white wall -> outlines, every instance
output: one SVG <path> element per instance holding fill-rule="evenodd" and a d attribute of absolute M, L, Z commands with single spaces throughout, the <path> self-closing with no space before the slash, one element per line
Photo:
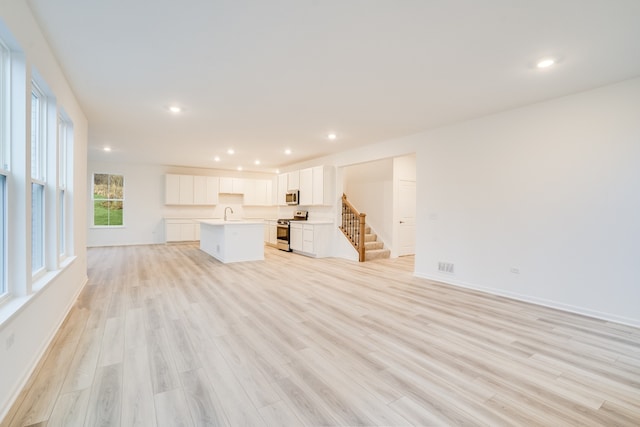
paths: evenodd
<path fill-rule="evenodd" d="M 416 153 L 417 219 L 415 275 L 611 320 L 640 326 L 640 261 L 640 119 L 640 77 L 625 82 L 390 141 L 383 142 L 308 162 L 291 165 L 291 169 L 327 164 L 342 166 Z M 438 260 L 455 263 L 455 274 L 437 273 Z M 519 269 L 519 274 L 511 273 L 512 268 Z M 343 191 L 339 181 L 337 191 Z"/>
<path fill-rule="evenodd" d="M 418 218 L 416 275 L 640 326 L 640 78 L 615 85 L 503 113 L 426 133 L 418 147 Z M 437 271 L 438 260 L 455 264 L 455 274 L 442 274 Z M 510 271 L 518 268 L 519 275 Z"/>
<path fill-rule="evenodd" d="M 88 246 L 103 246 L 165 243 L 163 218 L 168 217 L 191 218 L 223 218 L 224 208 L 228 206 L 234 210 L 233 216 L 240 218 L 278 218 L 277 207 L 243 206 L 243 198 L 239 195 L 220 195 L 219 202 L 216 206 L 165 206 L 165 173 L 178 174 L 212 176 L 239 177 L 259 179 L 272 179 L 275 175 L 213 169 L 191 168 L 127 163 L 89 162 L 86 176 L 87 184 L 87 198 L 91 198 L 91 180 L 94 173 L 123 174 L 125 181 L 124 228 L 108 228 L 92 227 L 92 209 L 87 210 L 87 222 L 89 226 L 87 242 Z"/>
<path fill-rule="evenodd" d="M 4 417 L 56 332 L 86 280 L 86 185 L 87 121 L 45 39 L 32 16 L 26 2 L 2 0 L 0 4 L 0 17 L 24 52 L 27 70 L 36 69 L 55 95 L 58 106 L 64 109 L 74 126 L 73 183 L 69 193 L 72 201 L 73 243 L 75 259 L 63 269 L 50 274 L 53 278 L 44 288 L 34 293 L 16 298 L 0 306 L 0 317 L 4 319 L 0 324 L 0 420 Z M 9 217 L 9 227 L 14 233 L 16 224 L 25 220 Z M 24 259 L 30 255 L 25 252 L 18 257 L 23 259 L 19 264 L 24 265 Z M 13 287 L 25 285 L 18 283 L 9 283 Z M 16 236 L 23 240 L 27 236 Z M 13 345 L 8 344 L 12 336 Z M 11 307 L 20 307 L 17 311 Z M 6 316 L 8 311 L 14 314 Z"/>

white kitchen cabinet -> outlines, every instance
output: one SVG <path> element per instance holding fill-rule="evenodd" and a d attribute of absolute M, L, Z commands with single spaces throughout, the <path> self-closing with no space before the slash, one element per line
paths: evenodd
<path fill-rule="evenodd" d="M 300 172 L 298 171 L 292 171 L 287 174 L 287 190 L 299 190 L 300 182 Z"/>
<path fill-rule="evenodd" d="M 279 195 L 278 190 L 278 176 L 274 176 L 270 181 L 269 200 L 269 205 L 272 206 L 277 206 L 279 203 L 279 198 L 278 200 Z"/>
<path fill-rule="evenodd" d="M 290 249 L 296 251 L 303 251 L 303 225 L 299 223 L 291 222 L 290 225 Z"/>
<path fill-rule="evenodd" d="M 248 206 L 253 206 L 258 204 L 257 201 L 258 198 L 256 192 L 257 194 L 256 186 L 257 180 L 251 179 L 245 179 L 243 185 L 244 194 L 243 201 L 243 205 Z"/>
<path fill-rule="evenodd" d="M 165 220 L 165 239 L 167 242 L 194 241 L 199 239 L 199 232 L 197 232 L 196 227 L 199 231 L 199 224 L 190 219 L 172 219 L 168 220 Z"/>
<path fill-rule="evenodd" d="M 303 206 L 309 206 L 314 204 L 313 201 L 314 186 L 313 177 L 313 168 L 308 168 L 299 171 L 299 204 Z"/>
<path fill-rule="evenodd" d="M 194 180 L 193 184 L 194 188 L 193 191 L 193 203 L 197 205 L 202 204 L 206 201 L 206 194 L 207 190 L 206 181 L 206 176 L 194 176 L 193 179 Z"/>
<path fill-rule="evenodd" d="M 246 179 L 244 182 L 244 205 L 253 206 L 267 206 L 271 205 L 271 192 L 272 182 L 269 180 L 264 180 L 260 179 L 256 180 L 250 179 Z"/>
<path fill-rule="evenodd" d="M 308 225 L 304 224 L 303 227 L 303 231 L 302 235 L 303 239 L 302 246 L 302 251 L 307 253 L 314 254 L 315 253 L 314 248 L 314 235 L 315 225 Z"/>
<path fill-rule="evenodd" d="M 312 204 L 317 206 L 322 205 L 332 205 L 334 201 L 335 171 L 332 166 L 318 166 L 312 168 Z"/>
<path fill-rule="evenodd" d="M 219 193 L 232 194 L 244 194 L 244 180 L 240 178 L 221 177 L 219 180 Z"/>
<path fill-rule="evenodd" d="M 166 242 L 172 242 L 181 241 L 181 224 L 177 223 L 169 223 L 167 220 L 165 223 L 165 238 Z"/>
<path fill-rule="evenodd" d="M 276 246 L 277 242 L 277 220 L 265 220 L 264 227 L 264 243 L 272 246 Z"/>
<path fill-rule="evenodd" d="M 165 204 L 172 205 L 214 205 L 218 203 L 218 177 L 196 176 L 168 174 L 165 177 Z"/>
<path fill-rule="evenodd" d="M 287 206 L 286 199 L 286 194 L 288 190 L 288 174 L 284 173 L 279 175 L 278 174 L 277 189 L 277 205 L 282 206 Z"/>
<path fill-rule="evenodd" d="M 275 221 L 270 221 L 269 228 L 269 244 L 273 246 L 277 246 L 277 221 L 273 220 Z"/>
<path fill-rule="evenodd" d="M 330 240 L 333 224 L 329 223 L 312 224 L 301 222 L 292 222 L 290 226 L 290 248 L 300 254 L 315 257 L 323 257 L 330 256 Z M 294 228 L 296 236 L 294 241 Z"/>
<path fill-rule="evenodd" d="M 165 177 L 165 204 L 175 205 L 180 203 L 180 175 L 175 175 L 167 174 Z"/>
<path fill-rule="evenodd" d="M 218 203 L 218 177 L 198 176 L 194 176 L 193 204 L 198 205 L 214 205 Z"/>
<path fill-rule="evenodd" d="M 194 202 L 194 177 L 187 175 L 180 175 L 179 178 L 180 193 L 179 194 L 179 204 L 186 205 L 192 205 Z"/>

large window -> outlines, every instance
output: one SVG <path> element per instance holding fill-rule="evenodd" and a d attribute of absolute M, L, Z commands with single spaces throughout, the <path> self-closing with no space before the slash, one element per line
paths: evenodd
<path fill-rule="evenodd" d="M 45 187 L 46 183 L 45 179 L 46 149 L 45 133 L 46 129 L 46 101 L 43 93 L 34 81 L 32 84 L 31 105 L 31 175 L 32 198 L 31 227 L 32 236 L 31 243 L 32 274 L 36 274 L 44 269 L 45 265 L 45 217 L 44 213 L 45 205 Z"/>
<path fill-rule="evenodd" d="M 10 131 L 9 127 L 10 119 L 10 107 L 9 100 L 10 76 L 9 72 L 10 66 L 10 56 L 8 48 L 0 40 L 0 299 L 7 294 L 7 241 L 6 237 L 7 223 L 7 209 L 8 207 L 6 194 L 7 178 L 9 171 L 9 151 Z"/>
<path fill-rule="evenodd" d="M 100 174 L 96 173 L 93 177 L 93 199 L 94 217 L 93 226 L 121 226 L 125 223 L 123 222 L 124 202 L 124 175 Z"/>
<path fill-rule="evenodd" d="M 6 257 L 6 249 L 7 245 L 6 236 L 6 217 L 7 219 L 6 209 L 7 205 L 6 200 L 6 177 L 4 174 L 0 174 L 0 299 L 8 292 L 7 287 Z"/>
<path fill-rule="evenodd" d="M 0 41 L 0 169 L 6 173 L 9 169 L 9 158 L 10 118 L 9 114 L 10 110 L 10 56 L 9 49 Z"/>
<path fill-rule="evenodd" d="M 58 252 L 61 259 L 68 255 L 67 234 L 67 226 L 68 222 L 67 213 L 68 211 L 67 206 L 68 202 L 67 189 L 69 179 L 68 172 L 69 149 L 72 144 L 72 135 L 73 129 L 71 124 L 61 113 L 58 118 L 58 216 Z"/>

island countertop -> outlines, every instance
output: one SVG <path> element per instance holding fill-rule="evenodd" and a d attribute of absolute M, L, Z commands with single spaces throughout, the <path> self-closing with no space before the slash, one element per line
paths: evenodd
<path fill-rule="evenodd" d="M 264 260 L 264 222 L 261 220 L 237 220 L 211 219 L 209 220 L 200 220 L 200 249 L 215 258 L 224 263 Z"/>
<path fill-rule="evenodd" d="M 240 225 L 259 224 L 263 225 L 265 220 L 249 219 L 232 219 L 228 220 L 220 219 L 207 219 L 205 220 L 198 220 L 201 224 L 218 226 L 222 225 L 226 226 L 227 225 Z"/>

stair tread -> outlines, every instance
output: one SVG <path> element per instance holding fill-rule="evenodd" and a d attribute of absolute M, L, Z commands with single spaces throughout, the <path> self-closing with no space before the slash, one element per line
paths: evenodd
<path fill-rule="evenodd" d="M 377 241 L 373 241 L 371 242 L 365 242 L 365 250 L 370 250 L 383 249 L 384 247 L 384 243 L 382 242 Z"/>
<path fill-rule="evenodd" d="M 390 250 L 388 249 L 377 249 L 373 250 L 367 251 L 365 253 L 365 260 L 384 259 L 390 258 Z"/>

